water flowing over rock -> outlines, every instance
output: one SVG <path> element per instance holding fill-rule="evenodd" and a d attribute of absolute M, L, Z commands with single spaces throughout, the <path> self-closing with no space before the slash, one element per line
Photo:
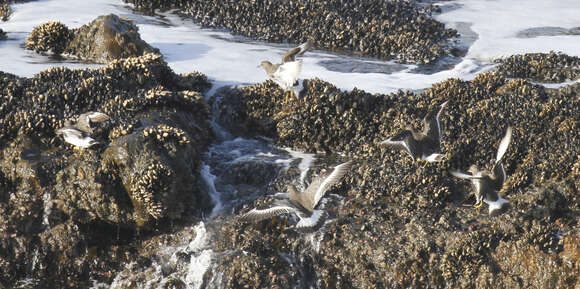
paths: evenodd
<path fill-rule="evenodd" d="M 113 14 L 98 17 L 90 23 L 79 28 L 70 30 L 63 24 L 59 22 L 50 22 L 36 26 L 27 39 L 26 44 L 27 49 L 34 50 L 38 52 L 45 52 L 49 51 L 55 54 L 59 54 L 64 53 L 85 60 L 104 63 L 116 59 L 139 56 L 149 53 L 159 53 L 158 49 L 152 47 L 140 38 L 137 27 L 131 20 L 120 18 Z"/>
<path fill-rule="evenodd" d="M 364 1 L 335 0 L 331 1 L 252 1 L 248 0 L 236 1 L 223 0 L 210 2 L 194 0 L 182 1 L 124 0 L 142 10 L 152 11 L 157 8 L 167 9 L 176 8 L 205 27 L 229 29 L 232 33 L 270 42 L 279 42 L 301 43 L 311 38 L 316 48 L 387 59 L 395 58 L 404 62 L 423 64 L 432 63 L 443 56 L 449 54 L 449 40 L 456 35 L 456 31 L 445 27 L 430 17 L 432 10 L 438 9 L 430 6 L 420 6 L 412 1 L 384 1 L 380 0 Z"/>
<path fill-rule="evenodd" d="M 211 208 L 211 200 L 200 184 L 201 158 L 213 138 L 209 125 L 209 110 L 198 88 L 208 88 L 209 84 L 203 75 L 196 73 L 183 76 L 175 74 L 158 55 L 149 54 L 141 57 L 113 61 L 103 68 L 91 70 L 72 70 L 65 68 L 53 68 L 39 73 L 32 78 L 21 78 L 0 72 L 1 101 L 0 106 L 0 232 L 2 238 L 0 260 L 2 286 L 11 286 L 15 280 L 30 278 L 41 280 L 44 287 L 86 287 L 90 278 L 111 281 L 113 269 L 126 260 L 125 253 L 131 250 L 129 244 L 138 231 L 146 235 L 155 230 L 166 230 L 167 224 L 187 219 L 196 219 Z M 54 131 L 86 111 L 100 111 L 110 116 L 110 121 L 96 124 L 92 136 L 100 143 L 78 154 Z"/>

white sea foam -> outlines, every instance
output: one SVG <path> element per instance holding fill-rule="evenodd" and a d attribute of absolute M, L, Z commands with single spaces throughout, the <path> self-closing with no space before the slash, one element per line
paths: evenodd
<path fill-rule="evenodd" d="M 142 38 L 153 46 L 158 47 L 171 67 L 179 74 L 197 70 L 203 72 L 214 82 L 214 88 L 228 84 L 239 84 L 246 85 L 264 81 L 266 77 L 265 72 L 257 66 L 262 59 L 277 62 L 291 45 L 267 44 L 254 41 L 232 41 L 234 37 L 224 31 L 204 30 L 190 20 L 181 18 L 168 12 L 161 17 L 143 16 L 133 12 L 119 0 L 94 0 L 80 5 L 74 0 L 52 0 L 48 1 L 13 4 L 13 14 L 7 22 L 1 23 L 1 28 L 8 32 L 9 40 L 0 42 L 0 70 L 23 76 L 30 76 L 49 67 L 62 65 L 73 68 L 95 67 L 100 65 L 56 61 L 22 48 L 26 37 L 33 27 L 47 21 L 58 20 L 73 28 L 89 22 L 99 15 L 114 13 L 133 20 L 139 27 Z M 316 50 L 303 55 L 302 78 L 318 77 L 334 84 L 341 89 L 360 88 L 372 93 L 386 93 L 402 89 L 419 90 L 451 77 L 471 79 L 478 73 L 492 68 L 491 60 L 516 53 L 559 51 L 572 55 L 580 55 L 580 35 L 541 36 L 529 38 L 517 37 L 517 33 L 527 29 L 541 27 L 559 27 L 567 29 L 579 26 L 577 19 L 580 9 L 577 0 L 550 1 L 538 0 L 523 1 L 500 0 L 494 1 L 472 0 L 441 3 L 445 12 L 434 17 L 452 27 L 467 23 L 476 35 L 475 41 L 462 61 L 450 69 L 428 75 L 413 72 L 414 65 L 407 65 L 390 73 L 333 72 L 323 65 L 323 61 L 342 61 L 383 65 L 395 65 L 391 62 L 336 55 Z M 445 9 L 453 4 L 454 9 Z"/>
<path fill-rule="evenodd" d="M 210 217 L 214 217 L 223 207 L 223 205 L 220 197 L 220 193 L 216 191 L 215 182 L 216 176 L 212 174 L 209 165 L 203 164 L 200 173 L 203 179 L 207 186 L 209 195 L 213 202 L 214 206 L 211 212 Z"/>
<path fill-rule="evenodd" d="M 530 52 L 540 52 L 561 51 L 569 55 L 580 56 L 580 35 L 566 35 L 542 36 L 527 38 L 518 37 L 518 33 L 527 29 L 545 27 L 558 27 L 568 29 L 580 26 L 578 19 L 580 12 L 580 2 L 573 0 L 550 1 L 540 0 L 515 1 L 511 0 L 460 0 L 440 3 L 443 8 L 454 6 L 452 10 L 434 17 L 452 28 L 459 23 L 471 23 L 470 29 L 476 33 L 478 37 L 470 48 L 466 57 L 486 62 L 494 58 Z"/>

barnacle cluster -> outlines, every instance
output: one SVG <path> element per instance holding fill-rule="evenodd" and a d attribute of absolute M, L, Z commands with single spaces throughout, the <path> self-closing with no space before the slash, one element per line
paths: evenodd
<path fill-rule="evenodd" d="M 127 135 L 133 132 L 137 124 L 137 121 L 133 123 L 125 124 L 121 124 L 113 128 L 108 135 L 109 139 L 113 140 L 119 138 L 119 137 Z"/>
<path fill-rule="evenodd" d="M 143 134 L 146 138 L 150 136 L 160 142 L 164 142 L 172 140 L 176 142 L 181 145 L 189 144 L 190 141 L 185 132 L 181 129 L 162 124 L 152 127 L 148 127 L 143 130 Z"/>
<path fill-rule="evenodd" d="M 386 95 L 370 94 L 360 90 L 342 91 L 331 84 L 318 79 L 304 80 L 304 89 L 299 98 L 287 98 L 286 93 L 269 81 L 251 86 L 217 91 L 212 100 L 212 106 L 221 125 L 228 128 L 248 127 L 237 131 L 244 136 L 256 131 L 273 138 L 277 144 L 307 151 L 323 151 L 344 154 L 357 160 L 357 166 L 346 175 L 339 190 L 348 201 L 337 209 L 338 219 L 325 230 L 322 244 L 324 253 L 314 254 L 317 261 L 314 268 L 321 284 L 343 284 L 347 287 L 366 288 L 380 284 L 385 287 L 467 287 L 475 282 L 483 287 L 491 286 L 486 280 L 492 278 L 508 287 L 519 285 L 503 275 L 495 276 L 493 269 L 498 264 L 512 276 L 529 276 L 530 281 L 545 263 L 542 258 L 553 259 L 548 273 L 530 282 L 532 288 L 568 287 L 577 280 L 572 271 L 561 263 L 562 245 L 558 240 L 560 233 L 574 229 L 577 199 L 580 140 L 576 131 L 580 124 L 578 117 L 580 85 L 575 84 L 556 89 L 547 89 L 526 79 L 509 79 L 499 70 L 479 74 L 471 82 L 452 78 L 436 84 L 421 93 L 399 92 Z M 466 170 L 472 163 L 489 169 L 494 161 L 498 144 L 508 124 L 514 127 L 512 142 L 503 160 L 508 178 L 500 194 L 509 200 L 513 208 L 499 217 L 487 217 L 487 208 L 478 211 L 467 207 L 474 202 L 470 195 L 471 185 L 453 180 L 447 171 L 454 169 Z M 378 143 L 409 125 L 421 130 L 421 120 L 428 110 L 445 101 L 449 101 L 441 116 L 442 130 L 442 149 L 446 156 L 441 163 L 423 165 L 413 161 L 404 153 L 381 147 Z M 239 247 L 237 240 L 245 238 L 245 251 L 274 258 L 281 252 L 269 253 L 264 247 L 274 243 L 275 225 L 254 225 L 258 232 L 250 234 L 246 228 L 222 228 L 224 238 L 219 241 L 224 250 Z M 300 260 L 304 255 L 287 248 L 295 240 L 282 243 L 280 251 Z M 247 278 L 236 281 L 263 286 L 264 279 L 256 279 L 248 272 Z M 530 264 L 529 270 L 522 266 L 510 270 L 518 261 L 507 254 L 517 255 Z M 558 271 L 566 271 L 567 276 L 556 283 L 551 283 Z M 287 278 L 293 274 L 283 271 L 272 273 L 277 278 Z M 257 270 L 262 270 L 268 266 L 256 260 Z M 388 248 L 377 248 L 381 242 L 388 242 Z M 245 255 L 243 264 L 253 262 Z M 379 256 L 388 256 L 381 263 Z M 273 191 L 285 190 L 277 186 Z M 383 276 L 394 276 L 387 281 Z M 261 198 L 253 204 L 259 206 Z"/>
<path fill-rule="evenodd" d="M 45 52 L 49 51 L 55 54 L 64 54 L 91 61 L 105 63 L 111 60 L 116 59 L 139 56 L 149 53 L 159 53 L 158 49 L 152 47 L 140 38 L 137 26 L 129 20 L 111 14 L 98 17 L 90 23 L 86 24 L 79 28 L 69 30 L 65 25 L 59 22 L 48 22 L 35 27 L 26 40 L 26 48 L 38 52 Z"/>
<path fill-rule="evenodd" d="M 496 60 L 499 64 L 498 71 L 507 77 L 513 78 L 515 77 L 528 79 L 533 81 L 555 83 L 573 80 L 580 78 L 580 58 L 574 56 L 570 56 L 560 53 L 553 52 L 549 53 L 531 53 L 520 55 L 514 55 L 504 58 Z"/>
<path fill-rule="evenodd" d="M 136 222 L 143 224 L 148 219 L 147 215 L 143 215 L 142 212 L 146 213 L 155 219 L 157 219 L 161 217 L 163 213 L 163 206 L 160 201 L 155 199 L 154 195 L 163 195 L 163 192 L 167 190 L 166 184 L 168 183 L 167 178 L 171 177 L 172 173 L 171 169 L 162 163 L 154 162 L 147 167 L 140 175 L 134 177 L 134 183 L 129 193 L 130 193 L 131 199 L 136 208 L 139 215 L 140 215 Z"/>
<path fill-rule="evenodd" d="M 269 1 L 265 0 L 255 1 L 250 0 L 234 1 L 221 0 L 212 2 L 193 0 L 174 2 L 152 0 L 124 0 L 140 8 L 150 9 L 161 8 L 178 8 L 205 27 L 226 28 L 233 33 L 271 42 L 285 42 L 300 43 L 311 38 L 317 48 L 338 51 L 345 51 L 361 55 L 389 59 L 394 57 L 408 63 L 431 63 L 448 52 L 446 48 L 449 39 L 457 35 L 455 30 L 445 28 L 443 24 L 431 18 L 432 6 L 420 6 L 408 1 L 384 1 L 380 0 L 364 1 L 335 0 L 329 1 Z"/>
<path fill-rule="evenodd" d="M 38 52 L 45 52 L 50 51 L 55 54 L 59 54 L 65 51 L 67 46 L 74 36 L 73 32 L 69 30 L 67 26 L 60 22 L 56 21 L 51 21 L 35 27 L 26 39 L 26 48 Z"/>

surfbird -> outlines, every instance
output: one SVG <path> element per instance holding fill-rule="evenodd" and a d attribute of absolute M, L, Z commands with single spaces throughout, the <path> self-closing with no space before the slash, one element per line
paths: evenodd
<path fill-rule="evenodd" d="M 476 165 L 472 165 L 469 169 L 468 174 L 457 171 L 450 171 L 451 174 L 456 177 L 470 180 L 475 190 L 475 194 L 476 200 L 475 207 L 480 208 L 484 201 L 489 207 L 488 213 L 491 215 L 502 211 L 508 202 L 497 194 L 501 190 L 506 179 L 506 175 L 504 167 L 501 161 L 511 142 L 512 128 L 508 127 L 505 135 L 501 141 L 497 152 L 496 159 L 491 171 L 485 170 L 480 170 Z"/>
<path fill-rule="evenodd" d="M 308 41 L 295 48 L 291 49 L 285 53 L 280 64 L 273 64 L 268 61 L 262 61 L 259 66 L 263 68 L 270 79 L 271 79 L 283 89 L 285 90 L 289 90 L 297 84 L 298 77 L 301 71 L 302 65 L 302 60 L 296 60 L 296 56 L 302 55 L 312 47 L 312 43 L 309 39 Z"/>
<path fill-rule="evenodd" d="M 59 129 L 56 131 L 57 135 L 62 135 L 64 139 L 67 143 L 73 144 L 75 148 L 82 148 L 80 149 L 88 148 L 97 143 L 88 133 L 78 129 L 71 125 L 69 125 Z"/>
<path fill-rule="evenodd" d="M 241 217 L 240 220 L 245 221 L 258 221 L 280 215 L 293 213 L 297 215 L 300 219 L 296 226 L 299 229 L 305 229 L 317 227 L 324 221 L 325 212 L 321 209 L 316 209 L 321 200 L 329 189 L 340 181 L 345 174 L 350 168 L 352 162 L 346 162 L 335 167 L 330 174 L 323 173 L 314 178 L 307 188 L 303 191 L 299 191 L 292 185 L 288 185 L 288 192 L 274 194 L 275 200 L 272 207 L 265 209 L 253 209 Z"/>
<path fill-rule="evenodd" d="M 408 127 L 394 136 L 379 143 L 400 150 L 405 150 L 413 159 L 422 160 L 429 162 L 437 162 L 442 160 L 445 155 L 440 153 L 441 129 L 439 117 L 447 102 L 445 102 L 438 107 L 440 108 L 429 111 L 423 119 L 423 131 L 415 131 L 412 127 Z"/>
<path fill-rule="evenodd" d="M 91 123 L 97 123 L 109 120 L 109 116 L 103 113 L 90 111 L 82 114 L 77 118 L 77 122 L 74 126 L 78 129 L 88 133 L 92 133 L 93 131 L 91 125 Z"/>
<path fill-rule="evenodd" d="M 77 119 L 75 124 L 72 124 L 69 120 L 65 121 L 65 126 L 61 128 L 56 131 L 57 135 L 62 135 L 66 142 L 72 144 L 77 148 L 83 149 L 88 148 L 98 143 L 90 135 L 93 131 L 90 123 L 96 123 L 105 121 L 109 119 L 108 115 L 100 112 L 91 112 L 82 113 Z"/>

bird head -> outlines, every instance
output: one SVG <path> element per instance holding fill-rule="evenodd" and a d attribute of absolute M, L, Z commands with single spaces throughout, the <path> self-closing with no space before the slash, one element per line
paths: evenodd
<path fill-rule="evenodd" d="M 258 67 L 262 67 L 262 68 L 266 69 L 272 66 L 272 63 L 268 61 L 262 61 Z"/>

